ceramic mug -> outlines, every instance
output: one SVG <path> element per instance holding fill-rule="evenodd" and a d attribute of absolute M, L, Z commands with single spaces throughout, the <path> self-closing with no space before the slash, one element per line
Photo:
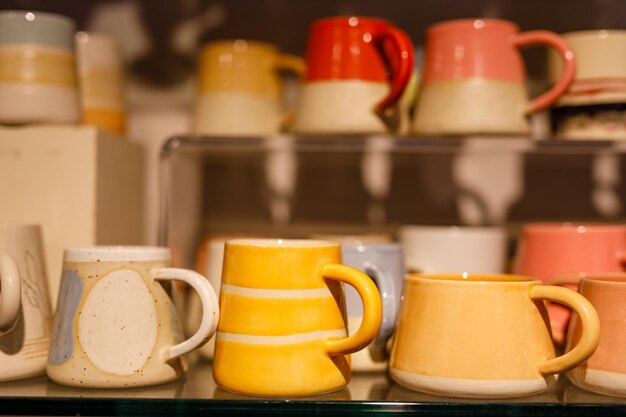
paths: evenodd
<path fill-rule="evenodd" d="M 286 116 L 281 104 L 281 83 L 278 70 L 286 70 L 299 74 L 304 73 L 304 62 L 298 57 L 280 53 L 272 44 L 256 41 L 238 39 L 210 42 L 204 45 L 201 52 L 198 76 L 198 87 L 193 126 L 193 132 L 199 134 L 230 136 L 271 135 L 279 132 Z"/>
<path fill-rule="evenodd" d="M 495 227 L 443 226 L 407 225 L 401 227 L 398 233 L 399 239 L 404 248 L 406 267 L 409 272 L 428 273 L 457 273 L 461 272 L 480 273 L 503 273 L 505 269 L 507 242 L 506 232 L 503 228 Z"/>
<path fill-rule="evenodd" d="M 218 301 L 213 289 L 205 278 L 193 271 L 171 267 L 171 251 L 164 247 L 113 247 L 101 246 L 66 249 L 64 253 L 63 273 L 53 326 L 47 373 L 54 382 L 65 385 L 90 388 L 120 388 L 144 386 L 173 381 L 184 373 L 186 366 L 182 356 L 208 340 L 214 332 L 218 321 Z M 162 285 L 157 281 L 174 280 L 185 282 L 197 291 L 202 302 L 203 318 L 198 331 L 184 342 L 174 306 Z"/>
<path fill-rule="evenodd" d="M 82 123 L 93 126 L 122 135 L 125 131 L 125 116 L 123 63 L 119 46 L 113 38 L 103 34 L 83 32 L 78 32 L 75 37 L 76 43 L 76 57 L 82 108 Z"/>
<path fill-rule="evenodd" d="M 565 95 L 560 98 L 556 106 L 551 110 L 552 126 L 556 137 L 568 139 L 626 139 L 626 30 L 588 30 L 561 34 L 575 53 L 577 66 L 575 79 Z M 548 72 L 551 82 L 557 79 L 562 67 L 559 57 L 552 53 L 548 60 Z"/>
<path fill-rule="evenodd" d="M 625 268 L 626 256 L 626 225 L 558 223 L 536 223 L 524 225 L 516 256 L 514 271 L 519 274 L 536 278 L 547 284 L 563 285 L 575 290 L 581 278 L 588 275 L 597 274 L 623 272 Z M 554 340 L 563 344 L 570 314 L 569 310 L 557 304 L 548 304 L 548 309 Z"/>
<path fill-rule="evenodd" d="M 342 247 L 343 262 L 364 272 L 373 280 L 379 290 L 383 307 L 381 325 L 377 338 L 387 340 L 393 330 L 399 306 L 404 276 L 404 259 L 402 246 L 398 244 L 344 243 Z M 384 359 L 386 355 L 384 351 L 376 351 L 374 348 L 385 344 L 371 344 L 371 349 L 365 349 L 351 355 L 352 371 L 374 371 L 383 370 L 387 367 Z M 360 327 L 363 315 L 363 305 L 357 291 L 352 287 L 346 287 L 345 292 L 349 334 L 353 334 Z"/>
<path fill-rule="evenodd" d="M 344 134 L 383 133 L 388 130 L 380 115 L 396 105 L 407 87 L 413 71 L 414 53 L 411 41 L 405 33 L 385 20 L 366 17 L 344 16 L 321 19 L 314 22 L 310 28 L 306 55 L 307 70 L 301 90 L 299 103 L 296 111 L 293 129 L 296 133 L 311 134 Z"/>
<path fill-rule="evenodd" d="M 467 274 L 445 275 L 414 275 L 407 275 L 404 285 L 403 297 L 390 358 L 390 374 L 397 383 L 414 390 L 438 395 L 473 398 L 502 398 L 528 396 L 545 391 L 557 381 L 556 375 L 579 365 L 590 357 L 598 344 L 600 326 L 596 312 L 589 302 L 578 293 L 562 287 L 542 285 L 532 278 L 512 275 L 479 275 Z M 575 347 L 566 354 L 556 358 L 543 301 L 548 299 L 562 303 L 573 309 L 581 317 L 582 327 L 581 338 Z"/>
<path fill-rule="evenodd" d="M 0 365 L 0 381 L 16 380 L 44 374 L 45 370 L 50 339 L 51 309 L 45 273 L 46 269 L 45 264 L 41 230 L 38 225 L 7 225 L 0 225 Z"/>
<path fill-rule="evenodd" d="M 55 14 L 32 11 L 9 10 L 0 12 L 0 104 L 0 124 L 18 124 L 44 122 L 69 123 L 77 123 L 80 119 L 79 102 L 75 72 L 74 47 L 75 24 L 70 18 Z"/>
<path fill-rule="evenodd" d="M 587 277 L 583 277 L 580 282 L 579 292 L 592 303 L 597 312 L 600 319 L 600 342 L 595 352 L 585 363 L 569 372 L 567 376 L 575 385 L 583 389 L 611 396 L 626 397 L 626 274 L 607 274 Z M 571 321 L 568 334 L 566 351 L 577 343 L 581 336 L 581 324 L 579 318 L 574 316 Z"/>
<path fill-rule="evenodd" d="M 220 300 L 221 314 L 217 332 L 213 372 L 216 383 L 223 389 L 241 394 L 264 396 L 309 396 L 335 391 L 346 386 L 350 378 L 350 354 L 365 348 L 376 337 L 381 321 L 381 299 L 375 285 L 367 275 L 355 269 L 341 264 L 341 248 L 339 243 L 315 240 L 263 239 L 237 239 L 226 241 Z M 343 282 L 356 288 L 363 301 L 364 309 L 361 327 L 351 336 L 347 335 Z"/>
<path fill-rule="evenodd" d="M 546 31 L 519 32 L 518 25 L 508 21 L 491 19 L 463 19 L 443 22 L 433 25 L 427 30 L 424 72 L 412 128 L 417 134 L 432 135 L 506 134 L 528 134 L 527 114 L 547 109 L 564 93 L 574 77 L 575 65 L 572 51 L 564 40 L 556 34 Z M 564 63 L 564 69 L 558 82 L 547 92 L 528 103 L 523 63 L 518 48 L 534 44 L 547 44 L 556 50 Z"/>

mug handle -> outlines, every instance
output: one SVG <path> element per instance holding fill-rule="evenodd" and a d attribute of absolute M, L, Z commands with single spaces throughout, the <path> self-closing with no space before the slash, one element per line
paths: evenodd
<path fill-rule="evenodd" d="M 556 33 L 548 31 L 539 30 L 519 33 L 514 35 L 513 42 L 516 47 L 523 47 L 536 44 L 545 44 L 555 49 L 560 56 L 563 63 L 563 70 L 561 76 L 556 84 L 546 92 L 531 101 L 527 110 L 528 113 L 538 112 L 547 108 L 555 102 L 564 94 L 574 79 L 576 68 L 574 56 L 574 52 L 564 39 Z"/>
<path fill-rule="evenodd" d="M 368 346 L 375 338 L 377 334 L 381 323 L 382 311 L 382 305 L 380 295 L 373 281 L 364 273 L 354 268 L 340 264 L 330 263 L 323 266 L 322 274 L 324 278 L 340 281 L 348 284 L 352 286 L 356 289 L 363 301 L 363 316 L 361 325 L 357 331 L 351 336 L 337 340 L 330 340 L 326 342 L 327 348 L 327 352 L 332 355 L 344 355 L 354 353 Z"/>
<path fill-rule="evenodd" d="M 405 32 L 395 27 L 389 26 L 378 33 L 374 34 L 372 41 L 376 43 L 380 46 L 380 51 L 384 55 L 387 62 L 397 62 L 397 67 L 392 72 L 390 83 L 390 89 L 388 95 L 381 100 L 376 106 L 376 112 L 381 113 L 386 109 L 392 107 L 401 97 L 408 84 L 412 74 L 414 63 L 414 54 L 412 42 Z M 388 40 L 393 49 L 391 54 L 384 48 L 382 48 L 382 41 Z"/>
<path fill-rule="evenodd" d="M 369 351 L 372 358 L 375 362 L 383 362 L 387 359 L 386 344 L 394 329 L 397 312 L 396 291 L 393 279 L 391 275 L 374 264 L 370 264 L 366 269 L 366 273 L 373 281 L 379 290 L 382 302 L 382 318 L 380 328 L 374 340 L 369 346 Z"/>
<path fill-rule="evenodd" d="M 1 290 L 0 295 L 0 328 L 6 328 L 12 325 L 17 318 L 20 310 L 21 302 L 21 279 L 19 270 L 16 261 L 11 255 L 4 251 L 0 251 L 0 286 Z"/>
<path fill-rule="evenodd" d="M 539 371 L 543 374 L 553 374 L 565 372 L 576 367 L 587 360 L 594 352 L 599 342 L 600 326 L 598 315 L 590 302 L 580 294 L 576 292 L 563 287 L 548 285 L 536 285 L 530 291 L 530 297 L 534 300 L 547 300 L 556 302 L 570 307 L 579 317 L 582 329 L 580 340 L 576 346 L 568 352 L 558 357 L 546 360 L 539 364 Z"/>
<path fill-rule="evenodd" d="M 289 71 L 294 73 L 300 77 L 305 73 L 306 69 L 306 64 L 303 58 L 295 55 L 287 54 L 279 54 L 276 61 L 275 65 L 275 69 Z"/>
<path fill-rule="evenodd" d="M 160 268 L 152 270 L 156 280 L 175 280 L 182 281 L 190 285 L 198 294 L 200 298 L 202 307 L 202 319 L 199 327 L 195 334 L 186 340 L 169 348 L 167 355 L 167 360 L 171 360 L 189 352 L 206 342 L 212 337 L 216 330 L 219 316 L 219 305 L 217 297 L 209 281 L 203 276 L 193 271 L 179 268 Z"/>

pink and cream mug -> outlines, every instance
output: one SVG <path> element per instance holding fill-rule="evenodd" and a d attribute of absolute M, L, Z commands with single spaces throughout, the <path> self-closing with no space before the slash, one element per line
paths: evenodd
<path fill-rule="evenodd" d="M 426 35 L 426 51 L 422 86 L 412 126 L 417 134 L 444 135 L 493 134 L 528 134 L 527 114 L 545 109 L 555 102 L 566 90 L 573 80 L 575 69 L 573 53 L 565 41 L 557 34 L 543 30 L 520 32 L 517 25 L 509 21 L 490 19 L 464 19 L 441 22 L 430 27 Z M 563 61 L 563 70 L 559 79 L 550 90 L 528 103 L 525 83 L 526 75 L 519 48 L 536 44 L 545 44 L 555 49 Z"/>

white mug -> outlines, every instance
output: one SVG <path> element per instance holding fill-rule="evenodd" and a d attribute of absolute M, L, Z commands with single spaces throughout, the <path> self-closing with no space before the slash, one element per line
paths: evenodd
<path fill-rule="evenodd" d="M 172 381 L 180 377 L 186 370 L 186 362 L 181 357 L 206 342 L 214 333 L 217 326 L 219 306 L 215 293 L 205 278 L 193 271 L 171 267 L 171 251 L 164 247 L 100 247 L 65 249 L 62 281 L 53 324 L 53 333 L 47 369 L 48 376 L 55 382 L 68 386 L 95 388 L 120 388 L 152 385 Z M 197 332 L 184 342 L 175 307 L 160 282 L 164 280 L 182 281 L 192 286 L 199 294 L 203 309 L 203 319 Z"/>
<path fill-rule="evenodd" d="M 43 374 L 45 371 L 50 335 L 51 312 L 47 284 L 41 231 L 39 225 L 0 225 L 0 278 L 1 282 L 0 299 L 0 381 L 5 381 L 26 378 Z"/>
<path fill-rule="evenodd" d="M 433 226 L 410 225 L 401 227 L 399 233 L 399 238 L 404 248 L 405 256 L 405 264 L 408 272 L 419 273 L 459 273 L 463 272 L 476 273 L 503 273 L 505 269 L 506 259 L 507 237 L 504 229 L 496 227 Z"/>

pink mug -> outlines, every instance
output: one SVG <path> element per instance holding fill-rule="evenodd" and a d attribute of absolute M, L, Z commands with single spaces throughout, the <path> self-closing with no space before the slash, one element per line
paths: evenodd
<path fill-rule="evenodd" d="M 465 19 L 442 22 L 431 26 L 427 32 L 424 71 L 421 89 L 412 127 L 416 133 L 435 135 L 502 134 L 528 134 L 527 114 L 545 109 L 563 95 L 573 80 L 575 69 L 573 53 L 565 41 L 557 34 L 541 30 L 520 33 L 517 25 L 509 21 L 490 19 Z M 528 103 L 523 62 L 518 48 L 535 44 L 546 44 L 557 51 L 564 64 L 560 79 L 550 90 Z"/>
<path fill-rule="evenodd" d="M 563 285 L 575 290 L 581 278 L 590 275 L 623 272 L 626 261 L 626 225 L 604 224 L 541 223 L 524 225 L 516 258 L 515 273 L 540 279 L 544 284 Z M 569 310 L 551 302 L 548 309 L 554 340 L 558 343 L 563 343 L 570 314 Z"/>
<path fill-rule="evenodd" d="M 600 319 L 600 335 L 598 347 L 595 352 L 585 363 L 570 371 L 567 376 L 578 387 L 602 394 L 626 398 L 626 274 L 607 274 L 582 278 L 580 284 L 579 292 L 591 302 Z M 577 344 L 581 337 L 582 327 L 578 317 L 574 316 L 571 321 L 567 338 L 567 351 Z"/>

